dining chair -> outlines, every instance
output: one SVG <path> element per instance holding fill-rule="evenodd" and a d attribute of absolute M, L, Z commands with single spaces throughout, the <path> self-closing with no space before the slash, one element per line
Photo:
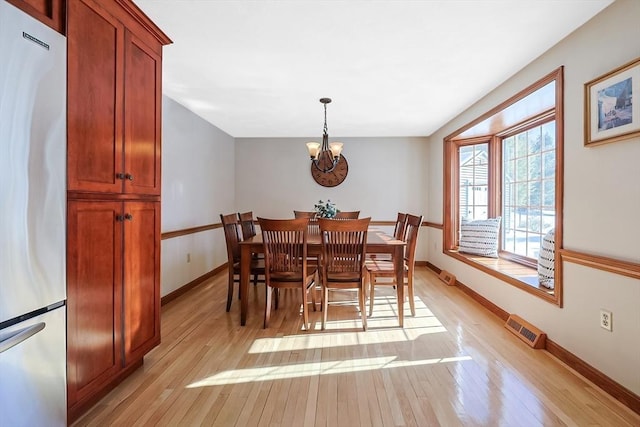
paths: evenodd
<path fill-rule="evenodd" d="M 406 231 L 407 213 L 398 212 L 396 221 L 394 229 L 394 238 L 397 240 L 406 240 L 405 229 Z"/>
<path fill-rule="evenodd" d="M 256 235 L 255 222 L 253 218 L 253 211 L 241 213 L 237 213 L 239 223 L 241 227 L 243 240 L 252 237 Z"/>
<path fill-rule="evenodd" d="M 309 223 L 308 228 L 309 234 L 319 234 L 318 219 L 316 211 L 300 211 L 294 210 L 294 218 L 309 218 Z"/>
<path fill-rule="evenodd" d="M 228 259 L 228 290 L 226 311 L 229 312 L 233 297 L 234 283 L 239 283 L 240 269 L 240 249 L 239 245 L 240 239 L 240 225 L 237 219 L 236 213 L 224 215 L 220 214 L 220 217 L 224 232 Z M 264 282 L 264 279 L 260 281 L 259 276 L 264 276 L 265 273 L 264 260 L 258 259 L 252 259 L 250 266 L 250 272 L 253 277 L 254 287 L 259 282 Z M 239 291 L 239 298 L 243 297 Z"/>
<path fill-rule="evenodd" d="M 304 328 L 309 331 L 308 297 L 309 291 L 315 289 L 317 274 L 316 268 L 308 266 L 307 253 L 308 218 L 290 219 L 272 219 L 258 218 L 263 240 L 265 259 L 266 298 L 265 305 L 264 328 L 267 328 L 270 320 L 273 296 L 275 292 L 275 308 L 278 309 L 279 289 L 300 289 L 302 298 Z M 315 292 L 312 292 L 312 304 L 315 312 Z"/>
<path fill-rule="evenodd" d="M 406 227 L 407 213 L 398 212 L 393 234 L 394 239 L 399 240 L 406 241 L 405 231 Z M 367 259 L 392 260 L 391 254 L 367 254 Z"/>
<path fill-rule="evenodd" d="M 257 234 L 256 231 L 255 222 L 252 211 L 242 213 L 238 213 L 238 220 L 240 224 L 242 232 L 242 239 L 245 240 L 253 237 Z M 263 258 L 262 254 L 254 253 L 251 255 L 255 258 Z M 254 286 L 256 283 L 254 281 Z"/>
<path fill-rule="evenodd" d="M 316 218 L 317 214 L 315 211 L 300 211 L 294 210 L 294 216 L 296 219 L 299 218 Z"/>
<path fill-rule="evenodd" d="M 335 219 L 358 219 L 359 217 L 360 211 L 340 211 L 338 212 L 337 212 L 334 218 Z"/>
<path fill-rule="evenodd" d="M 318 219 L 322 245 L 322 252 L 320 264 L 320 275 L 322 286 L 322 327 L 324 331 L 327 320 L 327 311 L 329 302 L 328 293 L 330 289 L 357 289 L 363 331 L 367 329 L 365 306 L 366 291 L 364 278 L 365 272 L 364 268 L 367 233 L 371 218 L 347 220 Z"/>
<path fill-rule="evenodd" d="M 406 244 L 403 267 L 404 271 L 404 279 L 408 289 L 409 302 L 412 316 L 415 316 L 414 290 L 413 285 L 415 261 L 415 254 L 418 234 L 422 221 L 423 216 L 418 216 L 407 214 L 405 228 Z M 375 285 L 400 286 L 396 282 L 396 272 L 393 261 L 380 259 L 368 259 L 365 265 L 367 280 L 369 283 L 369 316 L 372 316 L 375 294 Z M 378 280 L 384 278 L 384 282 Z"/>

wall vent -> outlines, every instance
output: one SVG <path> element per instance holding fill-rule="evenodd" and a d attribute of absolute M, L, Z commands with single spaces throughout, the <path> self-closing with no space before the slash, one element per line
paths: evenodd
<path fill-rule="evenodd" d="M 546 334 L 541 331 L 537 328 L 516 315 L 511 314 L 504 325 L 507 329 L 531 347 L 536 349 L 545 348 L 546 338 Z"/>
<path fill-rule="evenodd" d="M 456 282 L 456 276 L 442 269 L 439 275 L 439 279 L 449 286 L 455 286 Z"/>

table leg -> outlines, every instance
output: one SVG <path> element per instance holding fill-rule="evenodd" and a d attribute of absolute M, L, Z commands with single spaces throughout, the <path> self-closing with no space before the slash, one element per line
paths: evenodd
<path fill-rule="evenodd" d="M 404 318 L 404 247 L 399 245 L 395 247 L 395 252 L 393 258 L 395 265 L 397 290 L 398 304 L 398 309 L 399 325 L 402 329 Z"/>
<path fill-rule="evenodd" d="M 241 249 L 240 260 L 240 275 L 239 292 L 241 297 L 240 306 L 241 306 L 240 315 L 241 326 L 245 327 L 248 309 L 248 288 L 250 272 L 250 266 L 252 254 L 250 245 L 240 245 Z"/>

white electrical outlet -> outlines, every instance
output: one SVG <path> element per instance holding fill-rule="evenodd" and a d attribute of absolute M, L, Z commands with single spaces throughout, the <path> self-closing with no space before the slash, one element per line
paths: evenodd
<path fill-rule="evenodd" d="M 612 313 L 609 311 L 605 310 L 601 310 L 600 313 L 600 326 L 604 329 L 609 330 L 607 331 L 612 331 Z"/>

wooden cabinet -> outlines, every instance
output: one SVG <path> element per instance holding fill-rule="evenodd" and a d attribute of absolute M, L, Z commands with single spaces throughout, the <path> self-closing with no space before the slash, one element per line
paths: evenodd
<path fill-rule="evenodd" d="M 160 252 L 161 72 L 162 46 L 171 42 L 131 1 L 67 0 L 68 85 L 67 164 L 68 198 L 67 296 L 68 322 L 68 418 L 71 423 L 120 381 L 142 364 L 144 355 L 160 343 Z"/>
<path fill-rule="evenodd" d="M 69 202 L 67 212 L 67 338 L 68 345 L 67 360 L 68 401 L 70 406 L 92 395 L 105 386 L 122 368 L 122 259 L 123 221 L 116 221 L 116 216 L 121 214 L 122 202 L 97 202 L 82 201 Z"/>
<path fill-rule="evenodd" d="M 68 108 L 68 187 L 69 191 L 120 193 L 147 195 L 160 195 L 161 85 L 161 54 L 158 50 L 159 43 L 154 47 L 129 29 L 108 11 L 88 0 L 70 0 L 68 6 L 68 95 L 73 101 Z"/>
<path fill-rule="evenodd" d="M 160 260 L 160 202 L 71 200 L 68 204 L 67 214 L 68 252 L 67 256 L 68 362 L 68 399 L 70 408 L 75 411 L 75 405 L 81 404 L 113 383 L 127 367 L 140 361 L 145 354 L 160 342 L 160 293 L 159 282 Z"/>
<path fill-rule="evenodd" d="M 142 358 L 147 352 L 160 343 L 160 236 L 160 202 L 126 202 L 123 209 L 124 221 L 124 251 L 123 255 L 124 263 L 123 303 L 124 329 L 124 360 L 126 366 Z"/>

